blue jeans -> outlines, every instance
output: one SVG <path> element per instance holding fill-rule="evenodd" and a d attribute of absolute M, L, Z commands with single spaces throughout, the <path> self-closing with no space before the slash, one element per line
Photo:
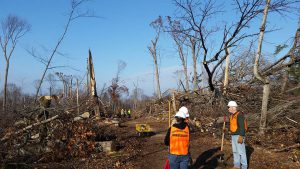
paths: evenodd
<path fill-rule="evenodd" d="M 245 144 L 245 136 L 242 144 L 240 144 L 237 142 L 238 138 L 239 135 L 232 135 L 232 143 L 233 159 L 234 167 L 240 168 L 241 167 L 243 169 L 247 169 L 247 160 Z"/>
<path fill-rule="evenodd" d="M 189 155 L 175 155 L 169 154 L 168 157 L 170 164 L 170 169 L 188 169 L 189 157 Z"/>

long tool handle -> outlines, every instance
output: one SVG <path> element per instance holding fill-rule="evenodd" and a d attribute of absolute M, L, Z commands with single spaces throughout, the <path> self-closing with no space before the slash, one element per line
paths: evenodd
<path fill-rule="evenodd" d="M 221 151 L 223 151 L 223 149 L 224 145 L 223 147 L 224 142 L 225 130 L 224 132 L 225 128 L 226 116 L 224 116 L 223 128 L 222 132 L 222 136 L 221 147 Z"/>
<path fill-rule="evenodd" d="M 170 116 L 171 112 L 171 103 L 172 102 L 168 101 L 169 113 L 168 111 L 169 117 L 169 127 L 171 127 L 171 114 Z"/>

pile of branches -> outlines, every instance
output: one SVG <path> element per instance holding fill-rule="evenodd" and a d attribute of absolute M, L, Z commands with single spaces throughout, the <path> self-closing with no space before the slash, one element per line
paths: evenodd
<path fill-rule="evenodd" d="M 1 154 L 0 159 L 1 167 L 7 166 L 11 164 L 21 163 L 30 164 L 40 162 L 49 162 L 53 161 L 57 162 L 68 159 L 82 157 L 99 156 L 103 151 L 103 147 L 97 142 L 116 139 L 116 137 L 108 132 L 103 132 L 103 119 L 97 120 L 92 116 L 92 109 L 93 105 L 88 102 L 83 102 L 79 107 L 73 106 L 72 102 L 65 101 L 64 104 L 57 105 L 48 109 L 44 109 L 41 107 L 31 108 L 26 108 L 19 112 L 19 118 L 10 126 L 2 130 L 1 134 L 1 138 L 0 150 Z M 78 110 L 85 112 L 89 116 L 82 118 L 78 114 Z M 80 120 L 75 120 L 78 116 Z M 48 112 L 47 118 L 45 112 Z"/>

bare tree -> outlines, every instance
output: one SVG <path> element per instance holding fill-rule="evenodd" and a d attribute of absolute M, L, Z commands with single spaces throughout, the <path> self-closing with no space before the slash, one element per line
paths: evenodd
<path fill-rule="evenodd" d="M 261 55 L 262 43 L 264 35 L 266 23 L 268 12 L 270 5 L 270 0 L 267 0 L 266 3 L 264 11 L 264 13 L 260 29 L 260 34 L 258 42 L 258 47 L 257 52 L 255 57 L 254 68 L 254 73 L 255 77 L 261 81 L 264 85 L 263 90 L 262 107 L 261 111 L 260 128 L 260 134 L 264 134 L 265 129 L 266 125 L 267 109 L 269 97 L 270 89 L 270 83 L 268 78 L 266 77 L 261 76 L 261 75 L 258 70 L 259 60 Z"/>
<path fill-rule="evenodd" d="M 39 86 L 38 87 L 35 96 L 35 102 L 37 99 L 38 95 L 46 74 L 49 69 L 51 69 L 50 65 L 55 55 L 56 54 L 58 53 L 58 49 L 65 37 L 67 33 L 70 26 L 71 22 L 79 18 L 86 17 L 95 17 L 95 16 L 90 14 L 88 11 L 83 13 L 78 11 L 78 9 L 83 3 L 87 1 L 88 0 L 71 0 L 71 7 L 70 11 L 68 15 L 68 19 L 65 26 L 63 31 L 60 37 L 50 55 L 47 59 L 43 59 L 43 63 L 45 64 L 45 69 L 43 73 L 42 74 Z M 32 51 L 32 55 L 36 55 L 33 53 Z"/>
<path fill-rule="evenodd" d="M 63 75 L 65 74 L 61 72 L 57 72 L 55 73 L 63 84 L 63 92 L 62 93 L 63 97 L 67 97 L 68 93 L 68 80 L 69 76 L 67 75 Z"/>
<path fill-rule="evenodd" d="M 110 86 L 109 86 L 107 91 L 111 99 L 113 104 L 112 105 L 112 109 L 115 114 L 117 111 L 121 95 L 124 94 L 128 94 L 128 88 L 124 85 L 122 85 L 122 82 L 120 78 L 120 73 L 125 69 L 126 65 L 126 63 L 122 61 L 121 60 L 118 64 L 118 67 L 116 77 L 112 79 L 112 82 Z"/>
<path fill-rule="evenodd" d="M 181 90 L 181 86 L 182 86 L 180 82 L 181 82 L 182 76 L 184 73 L 182 70 L 175 70 L 177 71 L 173 72 L 174 76 L 172 77 L 174 77 L 177 84 L 177 86 L 176 90 L 180 90 L 179 91 Z"/>
<path fill-rule="evenodd" d="M 232 87 L 236 87 L 243 84 L 247 84 L 251 82 L 254 78 L 253 71 L 253 61 L 255 53 L 254 49 L 253 48 L 253 43 L 250 43 L 250 46 L 246 48 L 242 48 L 238 51 L 234 52 L 237 54 L 231 53 L 231 54 L 229 66 L 229 72 L 230 76 L 228 77 L 228 81 L 231 81 L 235 83 L 228 83 L 228 88 Z M 260 61 L 264 61 L 263 57 Z"/>
<path fill-rule="evenodd" d="M 156 93 L 159 99 L 161 99 L 162 98 L 160 86 L 159 74 L 158 63 L 158 57 L 159 57 L 157 53 L 157 45 L 160 35 L 160 34 L 162 30 L 162 19 L 160 15 L 155 21 L 151 22 L 150 26 L 154 28 L 156 32 L 155 38 L 152 40 L 151 41 L 151 45 L 147 47 L 153 59 L 155 72 L 156 86 Z"/>
<path fill-rule="evenodd" d="M 30 25 L 24 20 L 23 20 L 16 16 L 10 15 L 1 23 L 2 29 L 2 31 L 0 35 L 0 42 L 3 53 L 6 63 L 5 73 L 4 84 L 4 93 L 3 108 L 4 112 L 6 111 L 7 97 L 7 90 L 8 76 L 10 64 L 10 60 L 13 53 L 17 44 L 21 37 L 25 35 L 30 29 Z"/>
<path fill-rule="evenodd" d="M 266 4 L 264 9 L 262 22 L 260 28 L 260 35 L 258 41 L 258 47 L 255 58 L 253 71 L 256 78 L 263 83 L 263 91 L 262 106 L 261 111 L 260 128 L 259 133 L 263 135 L 265 132 L 267 122 L 267 118 L 268 104 L 270 92 L 270 81 L 269 76 L 273 75 L 279 71 L 284 69 L 289 66 L 295 64 L 296 60 L 296 54 L 299 50 L 300 45 L 300 42 L 298 42 L 300 33 L 300 27 L 296 32 L 296 34 L 294 39 L 294 43 L 293 45 L 286 55 L 285 55 L 280 58 L 275 62 L 264 69 L 260 71 L 259 70 L 259 66 L 262 48 L 262 46 L 265 30 L 267 20 L 267 16 L 271 5 L 270 4 L 270 0 L 266 0 Z M 289 57 L 290 61 L 286 63 L 286 59 L 288 59 Z"/>
<path fill-rule="evenodd" d="M 134 88 L 132 91 L 132 95 L 131 97 L 133 101 L 133 107 L 131 108 L 136 109 L 137 109 L 138 105 L 138 101 L 140 100 L 142 93 L 143 95 L 143 91 L 140 87 L 139 89 L 139 79 L 137 79 L 136 82 L 133 82 Z"/>
<path fill-rule="evenodd" d="M 200 48 L 199 41 L 194 37 L 197 37 L 196 33 L 194 36 L 190 36 L 189 39 L 189 44 L 187 44 L 191 50 L 192 54 L 193 64 L 193 89 L 194 91 L 198 90 L 198 82 L 199 84 L 197 69 L 197 65 L 198 59 Z"/>
<path fill-rule="evenodd" d="M 175 20 L 173 21 L 169 15 L 167 18 L 168 25 L 170 27 L 168 28 L 171 36 L 174 41 L 176 45 L 180 60 L 181 60 L 181 64 L 182 64 L 185 77 L 185 88 L 187 93 L 188 93 L 190 89 L 189 86 L 189 81 L 187 65 L 187 54 L 184 52 L 186 44 L 185 44 L 188 39 L 188 37 L 186 34 L 182 34 L 181 31 L 183 28 L 181 23 L 180 22 L 180 21 Z"/>
<path fill-rule="evenodd" d="M 7 103 L 6 107 L 8 108 L 11 107 L 15 108 L 19 105 L 21 105 L 22 101 L 22 95 L 23 95 L 21 87 L 20 87 L 13 83 L 8 83 L 7 86 Z M 1 95 L 3 95 L 4 91 L 3 89 L 1 92 Z"/>
<path fill-rule="evenodd" d="M 264 5 L 262 0 L 245 0 L 241 1 L 235 0 L 233 2 L 236 13 L 235 21 L 231 23 L 224 22 L 218 23 L 214 21 L 216 14 L 222 14 L 223 12 L 216 3 L 216 1 L 210 0 L 205 1 L 195 0 L 188 0 L 184 1 L 180 0 L 174 0 L 176 5 L 178 6 L 182 13 L 181 17 L 179 17 L 185 27 L 178 30 L 183 34 L 191 36 L 189 33 L 193 31 L 198 33 L 199 38 L 195 37 L 201 42 L 201 52 L 203 56 L 203 64 L 207 74 L 209 86 L 211 91 L 215 91 L 215 84 L 213 83 L 214 75 L 217 69 L 227 57 L 225 48 L 229 49 L 239 44 L 244 39 L 258 35 L 260 33 L 247 31 L 250 25 L 251 21 L 264 11 L 261 9 Z M 295 1 L 289 0 L 275 0 L 270 6 L 271 11 L 282 11 Z M 223 35 L 219 38 L 211 38 L 218 33 Z M 218 45 L 211 43 L 216 42 L 217 39 Z M 216 23 L 217 25 L 208 23 Z"/>
<path fill-rule="evenodd" d="M 46 78 L 46 80 L 49 84 L 49 86 L 51 90 L 49 91 L 51 91 L 50 94 L 51 96 L 54 92 L 55 94 L 56 82 L 57 80 L 56 79 L 54 75 L 55 74 L 49 73 Z"/>

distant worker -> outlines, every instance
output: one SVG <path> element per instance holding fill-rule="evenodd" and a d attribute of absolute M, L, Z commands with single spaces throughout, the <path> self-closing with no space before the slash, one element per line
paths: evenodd
<path fill-rule="evenodd" d="M 175 116 L 176 122 L 169 128 L 165 137 L 164 142 L 166 146 L 169 146 L 169 153 L 168 157 L 170 164 L 170 168 L 173 169 L 188 169 L 189 161 L 190 159 L 189 154 L 189 150 L 190 134 L 189 127 L 185 121 L 186 117 L 184 112 L 180 111 L 178 111 Z"/>
<path fill-rule="evenodd" d="M 237 108 L 238 104 L 234 101 L 229 101 L 228 105 L 228 109 L 230 113 L 230 128 L 232 141 L 233 161 L 234 165 L 233 169 L 238 169 L 242 168 L 243 169 L 247 169 L 247 161 L 245 143 L 245 134 L 247 126 L 247 124 L 245 124 L 245 119 L 242 113 L 238 112 Z"/>
<path fill-rule="evenodd" d="M 128 118 L 131 118 L 131 111 L 132 110 L 128 109 L 128 114 L 127 112 Z"/>

